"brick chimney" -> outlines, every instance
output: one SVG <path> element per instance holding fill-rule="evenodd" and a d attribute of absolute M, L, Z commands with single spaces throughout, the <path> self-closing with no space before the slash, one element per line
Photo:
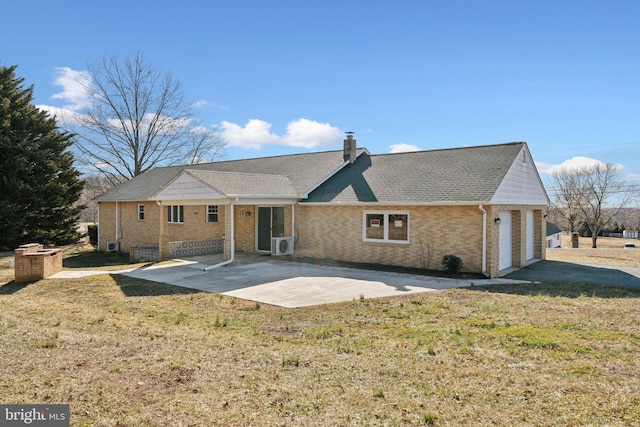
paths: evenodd
<path fill-rule="evenodd" d="M 345 162 L 349 160 L 349 163 L 354 163 L 356 159 L 356 141 L 353 137 L 353 132 L 346 132 L 348 138 L 344 140 L 344 150 L 343 157 Z"/>

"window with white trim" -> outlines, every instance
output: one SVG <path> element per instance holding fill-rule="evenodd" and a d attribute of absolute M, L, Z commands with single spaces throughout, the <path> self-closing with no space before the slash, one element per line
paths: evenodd
<path fill-rule="evenodd" d="M 208 205 L 207 208 L 207 222 L 210 223 L 217 223 L 218 221 L 218 206 L 216 205 Z"/>
<path fill-rule="evenodd" d="M 184 205 L 171 205 L 167 206 L 168 210 L 167 216 L 168 220 L 168 223 L 184 223 Z"/>
<path fill-rule="evenodd" d="M 409 213 L 405 211 L 363 211 L 363 241 L 368 242 L 403 243 L 409 243 Z"/>
<path fill-rule="evenodd" d="M 139 221 L 143 221 L 145 216 L 144 207 L 144 205 L 143 204 L 139 204 L 138 207 L 138 219 Z"/>

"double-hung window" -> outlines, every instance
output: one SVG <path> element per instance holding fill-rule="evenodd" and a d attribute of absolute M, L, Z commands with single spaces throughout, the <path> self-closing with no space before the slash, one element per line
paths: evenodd
<path fill-rule="evenodd" d="M 363 241 L 368 242 L 401 243 L 409 243 L 409 213 L 405 211 L 363 211 Z"/>
<path fill-rule="evenodd" d="M 143 221 L 145 216 L 144 206 L 143 204 L 139 204 L 138 207 L 138 219 L 139 221 Z"/>
<path fill-rule="evenodd" d="M 167 215 L 168 223 L 184 223 L 184 205 L 171 205 L 167 206 L 168 210 Z"/>
<path fill-rule="evenodd" d="M 218 206 L 214 205 L 208 205 L 207 208 L 207 222 L 210 223 L 217 223 L 218 221 Z"/>

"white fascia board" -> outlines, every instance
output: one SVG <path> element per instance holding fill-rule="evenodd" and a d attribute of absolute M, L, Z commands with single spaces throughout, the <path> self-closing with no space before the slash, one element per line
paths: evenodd
<path fill-rule="evenodd" d="M 486 205 L 490 205 L 490 202 L 486 201 L 450 201 L 428 202 L 398 202 L 390 201 L 386 202 L 382 201 L 383 202 L 347 202 L 343 203 L 335 202 L 301 202 L 299 206 L 363 206 L 367 207 L 384 206 L 463 206 L 476 206 L 480 204 Z"/>
<path fill-rule="evenodd" d="M 184 199 L 180 200 L 172 199 L 166 199 L 164 200 L 155 200 L 155 202 L 161 206 L 181 205 L 190 206 L 215 205 L 229 205 L 232 201 L 228 199 Z"/>
<path fill-rule="evenodd" d="M 297 198 L 268 197 L 239 197 L 234 199 L 234 204 L 239 205 L 290 205 L 299 203 Z"/>

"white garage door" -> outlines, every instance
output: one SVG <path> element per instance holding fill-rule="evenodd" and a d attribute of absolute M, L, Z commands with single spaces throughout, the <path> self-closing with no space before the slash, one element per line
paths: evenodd
<path fill-rule="evenodd" d="M 526 214 L 526 261 L 530 260 L 534 258 L 534 218 L 533 211 L 527 211 Z"/>
<path fill-rule="evenodd" d="M 503 270 L 512 266 L 512 225 L 511 212 L 507 211 L 501 211 L 499 214 L 500 221 L 499 230 L 499 270 Z"/>

